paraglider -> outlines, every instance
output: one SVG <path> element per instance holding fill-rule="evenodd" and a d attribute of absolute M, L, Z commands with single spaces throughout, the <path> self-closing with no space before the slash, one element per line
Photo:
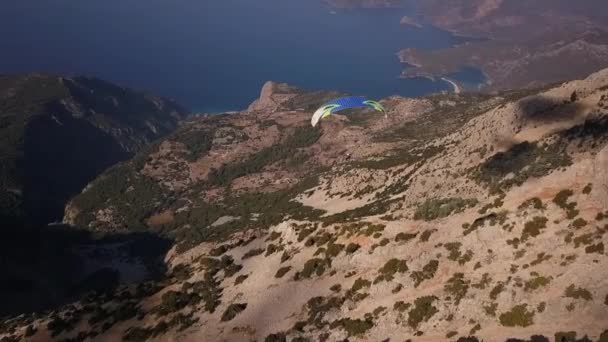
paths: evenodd
<path fill-rule="evenodd" d="M 385 110 L 382 105 L 375 101 L 367 100 L 363 97 L 357 96 L 353 96 L 349 97 L 344 97 L 333 100 L 325 104 L 315 111 L 311 119 L 311 123 L 314 128 L 321 118 L 325 118 L 336 112 L 347 109 L 361 107 L 374 109 L 374 110 L 385 113 Z"/>

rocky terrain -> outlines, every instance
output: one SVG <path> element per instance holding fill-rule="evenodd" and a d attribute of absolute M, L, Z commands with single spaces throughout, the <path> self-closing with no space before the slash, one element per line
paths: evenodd
<path fill-rule="evenodd" d="M 88 288 L 104 288 L 117 282 L 120 274 L 130 274 L 132 279 L 140 280 L 147 278 L 146 267 L 157 262 L 151 256 L 166 251 L 166 242 L 159 237 L 130 235 L 105 241 L 95 239 L 90 233 L 58 225 L 46 226 L 50 221 L 61 221 L 66 202 L 109 166 L 129 158 L 146 147 L 150 143 L 174 130 L 187 111 L 172 101 L 127 89 L 96 79 L 80 77 L 61 77 L 49 75 L 0 75 L 0 233 L 0 262 L 2 269 L 0 276 L 0 315 L 55 306 Z M 149 245 L 144 253 L 136 248 L 141 238 Z M 121 263 L 125 266 L 119 272 L 107 268 Z M 95 278 L 100 275 L 106 277 L 105 283 Z M 143 264 L 142 260 L 149 260 L 148 266 Z"/>
<path fill-rule="evenodd" d="M 436 50 L 403 49 L 399 54 L 401 61 L 409 65 L 403 72 L 403 77 L 437 77 L 456 72 L 465 67 L 474 67 L 480 69 L 488 80 L 484 86 L 485 90 L 501 90 L 536 86 L 581 77 L 608 64 L 608 20 L 605 1 L 589 0 L 576 2 L 561 0 L 545 0 L 529 2 L 516 0 L 467 0 L 446 2 L 438 0 L 412 0 L 407 3 L 416 6 L 420 19 L 461 36 L 475 37 L 472 41 L 449 48 Z M 564 63 L 568 63 L 569 68 L 563 68 Z"/>
<path fill-rule="evenodd" d="M 29 224 L 45 224 L 53 220 L 59 220 L 66 201 L 110 165 L 130 157 L 152 141 L 161 137 L 176 128 L 178 120 L 184 117 L 186 111 L 172 101 L 126 89 L 100 80 L 82 77 L 68 78 L 48 75 L 0 75 L 0 201 L 0 220 L 6 224 L 21 225 L 26 218 Z"/>
<path fill-rule="evenodd" d="M 72 303 L 50 311 L 3 318 L 0 333 L 6 340 L 185 341 L 608 341 L 608 257 L 608 70 L 602 70 L 584 79 L 533 90 L 502 92 L 497 95 L 462 94 L 436 95 L 419 98 L 389 97 L 380 102 L 389 110 L 388 117 L 364 109 L 324 119 L 316 130 L 310 127 L 310 115 L 317 105 L 340 94 L 327 92 L 305 92 L 284 84 L 266 83 L 260 98 L 246 112 L 192 119 L 141 154 L 106 171 L 67 204 L 64 222 L 104 235 L 146 232 L 174 240 L 174 247 L 165 255 L 166 275 L 160 280 L 120 286 L 112 291 L 93 291 Z"/>

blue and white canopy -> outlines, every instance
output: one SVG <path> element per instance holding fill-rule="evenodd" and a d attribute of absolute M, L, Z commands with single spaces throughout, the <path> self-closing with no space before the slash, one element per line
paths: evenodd
<path fill-rule="evenodd" d="M 314 128 L 320 120 L 322 118 L 328 117 L 333 113 L 343 110 L 351 108 L 365 107 L 374 109 L 375 111 L 385 112 L 385 109 L 379 103 L 375 101 L 367 100 L 363 97 L 357 96 L 353 96 L 349 97 L 344 97 L 333 100 L 325 104 L 315 111 L 311 119 L 311 123 Z"/>

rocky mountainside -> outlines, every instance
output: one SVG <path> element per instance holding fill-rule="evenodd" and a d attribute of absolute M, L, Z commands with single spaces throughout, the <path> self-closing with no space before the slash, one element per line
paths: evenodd
<path fill-rule="evenodd" d="M 28 75 L 24 76 L 0 76 L 0 207 L 0 219 L 3 223 L 21 225 L 25 221 L 34 225 L 60 219 L 66 201 L 106 168 L 119 161 L 127 159 L 151 142 L 165 135 L 177 127 L 178 120 L 184 117 L 186 111 L 174 102 L 127 89 L 96 79 L 80 77 L 70 78 L 45 75 Z"/>
<path fill-rule="evenodd" d="M 599 0 L 587 0 L 575 2 L 564 0 L 521 1 L 517 0 L 462 0 L 446 2 L 439 0 L 410 0 L 410 4 L 416 6 L 421 19 L 443 29 L 453 32 L 458 35 L 471 36 L 477 39 L 454 47 L 430 51 L 414 49 L 404 49 L 399 53 L 401 61 L 410 65 L 403 73 L 403 77 L 442 76 L 456 72 L 465 67 L 477 67 L 487 76 L 487 83 L 483 86 L 488 90 L 500 90 L 535 86 L 581 77 L 608 65 L 608 30 L 607 2 Z M 569 63 L 569 68 L 563 68 L 564 63 Z"/>
<path fill-rule="evenodd" d="M 317 129 L 310 128 L 310 116 L 317 105 L 339 94 L 327 92 L 305 92 L 283 84 L 266 83 L 261 98 L 245 112 L 193 119 L 147 150 L 103 173 L 67 205 L 64 221 L 101 234 L 148 232 L 174 240 L 176 246 L 166 255 L 167 275 L 158 281 L 123 286 L 112 292 L 93 292 L 78 301 L 46 313 L 4 318 L 0 334 L 7 338 L 40 341 L 55 339 L 110 341 L 178 340 L 183 341 L 560 341 L 608 340 L 608 257 L 608 79 L 608 68 L 583 79 L 541 89 L 500 93 L 494 96 L 474 94 L 445 94 L 416 98 L 390 97 L 382 100 L 389 117 L 364 109 L 326 118 Z"/>

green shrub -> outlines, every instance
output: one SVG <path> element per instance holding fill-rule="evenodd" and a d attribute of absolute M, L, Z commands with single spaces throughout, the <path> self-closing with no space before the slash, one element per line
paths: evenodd
<path fill-rule="evenodd" d="M 395 311 L 404 312 L 411 307 L 411 305 L 410 303 L 406 303 L 402 301 L 395 302 L 393 308 Z"/>
<path fill-rule="evenodd" d="M 508 189 L 515 185 L 520 185 L 530 177 L 535 177 L 539 178 L 548 174 L 554 169 L 571 165 L 572 161 L 569 155 L 562 150 L 562 145 L 559 143 L 542 147 L 535 143 L 531 143 L 526 141 L 516 145 L 506 152 L 500 152 L 489 158 L 474 171 L 473 178 L 478 182 L 490 188 L 491 193 L 499 193 Z M 513 177 L 506 179 L 508 174 L 513 174 Z"/>
<path fill-rule="evenodd" d="M 421 242 L 427 242 L 432 234 L 437 230 L 433 229 L 428 229 L 430 230 L 426 230 L 421 234 L 420 239 Z"/>
<path fill-rule="evenodd" d="M 223 314 L 221 318 L 221 322 L 229 321 L 235 318 L 238 314 L 246 309 L 247 305 L 247 303 L 234 303 L 229 305 Z"/>
<path fill-rule="evenodd" d="M 359 279 L 356 279 L 351 288 L 351 289 L 352 292 L 356 292 L 361 289 L 365 287 L 368 288 L 371 286 L 371 282 L 368 280 L 361 278 L 357 278 Z"/>
<path fill-rule="evenodd" d="M 522 232 L 521 241 L 524 242 L 528 240 L 528 238 L 533 237 L 540 235 L 543 229 L 546 228 L 547 218 L 538 216 L 536 216 L 530 221 L 526 222 L 524 228 Z"/>
<path fill-rule="evenodd" d="M 494 302 L 492 302 L 492 303 L 488 305 L 484 305 L 483 308 L 487 315 L 493 317 L 497 316 L 496 315 L 496 311 L 498 307 L 498 304 Z"/>
<path fill-rule="evenodd" d="M 583 299 L 587 301 L 593 300 L 592 299 L 592 294 L 587 290 L 583 288 L 576 288 L 574 284 L 571 284 L 565 291 L 565 297 L 567 297 L 577 299 Z"/>
<path fill-rule="evenodd" d="M 499 282 L 491 291 L 489 296 L 492 300 L 496 300 L 499 294 L 505 290 L 505 287 L 503 283 Z"/>
<path fill-rule="evenodd" d="M 569 332 L 559 332 L 555 333 L 555 341 L 558 342 L 577 342 L 577 341 L 576 337 L 577 333 L 573 331 Z"/>
<path fill-rule="evenodd" d="M 244 161 L 232 164 L 222 166 L 221 168 L 212 170 L 208 180 L 210 184 L 226 186 L 230 184 L 234 179 L 262 171 L 267 166 L 279 161 L 285 161 L 297 154 L 299 148 L 307 147 L 312 145 L 320 138 L 321 134 L 320 130 L 307 126 L 305 127 L 298 127 L 293 134 L 284 141 L 261 150 L 254 154 Z"/>
<path fill-rule="evenodd" d="M 540 303 L 539 303 L 537 307 L 537 311 L 540 313 L 544 312 L 544 311 L 546 308 L 546 302 L 542 302 Z"/>
<path fill-rule="evenodd" d="M 331 242 L 327 245 L 326 256 L 330 258 L 335 257 L 346 247 L 342 244 L 336 244 L 332 242 Z"/>
<path fill-rule="evenodd" d="M 261 254 L 266 250 L 262 248 L 257 248 L 259 249 L 252 249 L 247 252 L 243 255 L 242 260 L 244 260 Z"/>
<path fill-rule="evenodd" d="M 458 213 L 469 207 L 474 207 L 479 202 L 475 199 L 449 198 L 443 199 L 428 199 L 417 208 L 414 214 L 414 220 L 421 220 L 430 221 L 435 219 L 447 217 L 454 213 Z"/>
<path fill-rule="evenodd" d="M 585 249 L 585 252 L 589 254 L 591 253 L 595 253 L 604 254 L 604 245 L 601 241 L 599 244 L 587 246 Z"/>
<path fill-rule="evenodd" d="M 468 291 L 470 283 L 470 281 L 465 279 L 463 273 L 456 273 L 445 283 L 444 289 L 447 293 L 454 297 L 457 306 L 464 297 Z"/>
<path fill-rule="evenodd" d="M 540 210 L 544 209 L 544 206 L 542 202 L 538 197 L 533 197 L 535 198 L 531 198 L 523 202 L 518 208 L 519 209 L 523 209 L 527 208 L 531 206 L 536 209 Z"/>
<path fill-rule="evenodd" d="M 416 271 L 412 272 L 410 276 L 414 281 L 416 287 L 418 287 L 424 280 L 428 280 L 433 278 L 438 268 L 439 262 L 438 260 L 431 260 L 423 267 L 422 271 Z"/>
<path fill-rule="evenodd" d="M 395 242 L 399 242 L 403 241 L 406 242 L 415 238 L 419 234 L 417 233 L 412 233 L 412 234 L 400 232 L 400 233 L 397 234 L 395 238 Z"/>
<path fill-rule="evenodd" d="M 374 325 L 373 321 L 370 319 L 360 320 L 362 319 L 356 319 L 347 318 L 332 322 L 330 328 L 342 327 L 348 334 L 350 336 L 356 336 L 364 334 L 367 330 L 371 329 Z"/>
<path fill-rule="evenodd" d="M 433 302 L 437 300 L 438 298 L 434 296 L 427 296 L 418 298 L 414 302 L 414 307 L 409 311 L 408 320 L 408 325 L 414 329 L 417 329 L 420 323 L 428 321 L 432 316 L 439 312 L 437 308 L 433 306 Z"/>
<path fill-rule="evenodd" d="M 578 218 L 572 222 L 572 226 L 577 229 L 579 229 L 587 225 L 588 222 L 584 219 L 582 218 Z"/>
<path fill-rule="evenodd" d="M 553 202 L 559 207 L 565 210 L 567 214 L 567 219 L 572 219 L 577 216 L 579 212 L 576 208 L 576 202 L 568 202 L 569 197 L 574 194 L 572 190 L 567 189 L 561 191 L 554 196 Z"/>
<path fill-rule="evenodd" d="M 582 193 L 585 194 L 589 194 L 592 190 L 592 185 L 593 184 L 589 183 L 583 188 Z"/>
<path fill-rule="evenodd" d="M 378 275 L 374 281 L 375 284 L 381 281 L 389 281 L 393 280 L 395 273 L 403 273 L 408 271 L 406 260 L 401 260 L 393 258 L 386 262 L 384 266 L 378 270 Z"/>
<path fill-rule="evenodd" d="M 547 286 L 551 281 L 552 277 L 537 276 L 537 277 L 529 279 L 530 280 L 526 281 L 524 289 L 527 291 L 531 290 L 535 290 L 541 287 Z"/>
<path fill-rule="evenodd" d="M 234 286 L 235 284 L 235 286 L 240 284 L 244 282 L 248 277 L 248 275 L 239 275 L 235 280 Z"/>
<path fill-rule="evenodd" d="M 305 263 L 302 271 L 296 273 L 296 280 L 303 278 L 309 278 L 316 274 L 317 276 L 321 276 L 325 272 L 326 268 L 331 267 L 331 262 L 327 259 L 314 258 L 309 260 Z"/>
<path fill-rule="evenodd" d="M 346 252 L 347 254 L 351 254 L 357 251 L 360 247 L 360 245 L 355 243 L 349 243 L 346 248 Z"/>
<path fill-rule="evenodd" d="M 520 326 L 521 327 L 526 327 L 532 325 L 533 323 L 534 312 L 528 312 L 526 304 L 514 306 L 510 311 L 501 314 L 499 317 L 500 322 L 503 326 L 512 327 Z"/>
<path fill-rule="evenodd" d="M 270 334 L 265 338 L 265 342 L 287 342 L 286 335 L 283 333 L 272 333 L 274 334 Z"/>
<path fill-rule="evenodd" d="M 308 315 L 308 319 L 306 323 L 313 324 L 320 329 L 322 327 L 327 324 L 323 321 L 324 317 L 329 311 L 334 310 L 340 309 L 340 308 L 344 302 L 344 299 L 337 297 L 333 297 L 327 298 L 318 296 L 310 299 L 307 303 Z"/>
<path fill-rule="evenodd" d="M 285 266 L 287 267 L 282 267 L 278 269 L 275 275 L 275 278 L 281 278 L 287 273 L 291 270 L 291 266 Z"/>

